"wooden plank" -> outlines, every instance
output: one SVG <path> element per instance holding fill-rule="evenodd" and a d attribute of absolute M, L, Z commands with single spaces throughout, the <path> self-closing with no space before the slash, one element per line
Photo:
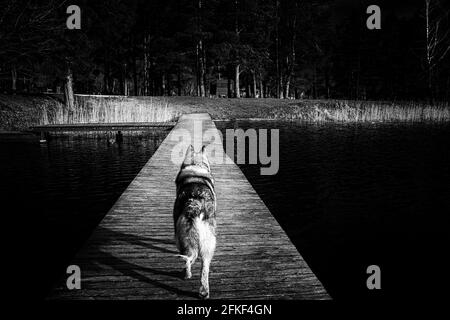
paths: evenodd
<path fill-rule="evenodd" d="M 172 128 L 177 124 L 174 122 L 141 122 L 137 123 L 89 123 L 67 124 L 53 124 L 38 126 L 34 126 L 29 129 L 34 132 L 69 132 L 92 131 L 140 131 L 151 130 L 157 128 Z"/>
<path fill-rule="evenodd" d="M 209 130 L 218 133 L 208 114 L 183 115 L 155 153 L 104 218 L 72 263 L 80 266 L 82 273 L 82 290 L 67 290 L 64 279 L 53 291 L 48 299 L 196 299 L 199 285 L 200 261 L 193 266 L 193 279 L 182 280 L 182 262 L 175 256 L 177 252 L 173 232 L 172 210 L 175 198 L 175 179 L 180 163 L 171 159 L 172 150 L 178 142 L 177 136 L 183 129 L 192 136 L 192 142 L 197 149 L 210 141 L 202 141 L 202 135 L 193 133 L 201 122 L 201 133 Z M 210 283 L 211 299 L 329 299 L 328 294 L 237 166 L 226 155 L 227 163 L 212 163 L 212 171 L 215 179 L 218 202 L 217 223 L 218 241 L 216 253 L 211 266 Z M 222 141 L 215 138 L 213 143 L 223 151 Z"/>

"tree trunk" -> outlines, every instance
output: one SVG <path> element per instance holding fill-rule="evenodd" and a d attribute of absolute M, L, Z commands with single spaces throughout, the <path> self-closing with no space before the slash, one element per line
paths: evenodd
<path fill-rule="evenodd" d="M 283 98 L 289 98 L 290 88 L 292 72 L 293 72 L 293 61 L 289 61 L 291 60 L 288 58 L 286 58 L 287 62 L 288 67 L 289 66 L 286 74 L 283 86 Z"/>
<path fill-rule="evenodd" d="M 234 97 L 236 98 L 240 98 L 240 83 L 239 79 L 240 75 L 240 64 L 239 53 L 236 49 L 235 55 L 235 59 L 234 82 Z M 237 40 L 238 44 L 240 39 L 239 22 L 239 15 L 238 17 L 239 9 L 239 0 L 235 0 L 235 33 Z"/>
<path fill-rule="evenodd" d="M 153 96 L 157 94 L 157 80 L 153 77 L 149 77 L 149 87 L 148 89 L 149 95 Z M 150 65 L 150 72 L 151 70 L 151 63 Z"/>
<path fill-rule="evenodd" d="M 121 76 L 121 83 L 122 87 L 121 90 L 123 94 L 123 95 L 127 96 L 128 94 L 127 74 L 127 66 L 128 65 L 124 64 L 122 69 Z"/>
<path fill-rule="evenodd" d="M 197 96 L 201 96 L 200 81 L 200 71 L 199 54 L 199 49 L 198 44 L 197 42 L 196 51 L 196 82 Z"/>
<path fill-rule="evenodd" d="M 207 80 L 207 73 L 206 54 L 206 50 L 204 46 L 204 42 L 202 42 L 202 51 L 201 49 L 202 57 L 202 69 L 203 77 L 204 91 L 204 95 L 205 97 L 209 95 L 210 85 Z"/>
<path fill-rule="evenodd" d="M 168 96 L 171 96 L 172 95 L 171 76 L 169 72 L 166 72 L 165 74 L 166 88 L 166 92 Z"/>
<path fill-rule="evenodd" d="M 147 34 L 144 38 L 144 91 L 143 89 L 145 97 L 146 96 L 150 95 L 150 89 L 151 85 L 150 78 L 150 71 L 151 65 L 149 49 L 150 51 L 150 35 Z"/>
<path fill-rule="evenodd" d="M 123 87 L 124 95 L 127 96 L 129 95 L 128 82 L 126 77 L 124 77 L 123 83 Z"/>
<path fill-rule="evenodd" d="M 280 72 L 279 53 L 279 30 L 278 26 L 279 22 L 279 0 L 276 0 L 276 15 L 275 30 L 276 58 L 276 94 L 277 98 L 281 98 L 281 76 Z"/>
<path fill-rule="evenodd" d="M 105 60 L 104 66 L 103 83 L 103 94 L 108 94 L 109 89 L 108 86 L 109 79 L 108 78 L 108 72 L 109 74 L 108 65 L 106 61 Z"/>
<path fill-rule="evenodd" d="M 240 72 L 240 66 L 241 65 L 237 64 L 235 66 L 235 88 L 234 97 L 236 98 L 240 98 L 240 84 L 239 80 Z"/>
<path fill-rule="evenodd" d="M 201 39 L 198 44 L 198 56 L 197 54 L 199 61 L 199 94 L 202 98 L 206 96 L 205 89 L 205 74 L 206 76 L 203 48 L 203 43 Z"/>
<path fill-rule="evenodd" d="M 134 56 L 133 61 L 133 83 L 134 95 L 137 96 L 139 95 L 138 90 L 138 83 L 137 66 L 136 59 Z"/>
<path fill-rule="evenodd" d="M 114 94 L 116 93 L 117 81 L 117 79 L 115 78 L 112 79 L 112 84 L 111 93 Z"/>
<path fill-rule="evenodd" d="M 432 78 L 433 80 L 432 73 L 432 59 L 433 61 L 432 54 L 432 42 L 431 37 L 432 37 L 431 33 L 430 16 L 430 0 L 425 0 L 425 8 L 426 30 L 426 51 L 427 81 L 428 92 L 429 98 L 432 103 L 433 99 L 433 89 Z"/>
<path fill-rule="evenodd" d="M 264 92 L 264 88 L 262 76 L 261 71 L 259 74 L 259 82 L 260 94 L 260 98 L 265 98 Z"/>
<path fill-rule="evenodd" d="M 285 81 L 285 88 L 284 97 L 289 99 L 290 95 L 290 87 L 292 78 L 294 73 L 296 60 L 296 49 L 295 51 L 296 43 L 296 39 L 297 17 L 297 2 L 295 2 L 294 15 L 292 26 L 291 48 L 290 57 L 286 60 L 288 60 L 288 69 Z"/>
<path fill-rule="evenodd" d="M 166 95 L 166 77 L 164 71 L 161 78 L 161 95 L 164 96 Z"/>
<path fill-rule="evenodd" d="M 202 39 L 202 0 L 197 0 L 197 12 L 196 16 L 197 30 L 200 35 L 200 39 L 198 39 L 196 52 L 197 78 L 197 88 L 198 96 L 205 97 L 206 95 L 205 87 L 206 69 L 204 46 Z"/>
<path fill-rule="evenodd" d="M 317 81 L 317 67 L 318 66 L 314 65 L 313 78 L 313 98 L 316 99 L 317 97 L 317 85 L 316 87 Z"/>
<path fill-rule="evenodd" d="M 286 78 L 285 90 L 284 97 L 288 99 L 290 95 L 290 88 L 291 76 L 288 76 L 287 80 Z"/>
<path fill-rule="evenodd" d="M 178 67 L 177 78 L 177 86 L 178 96 L 181 96 L 182 94 L 182 86 L 181 82 L 182 84 L 181 73 L 181 67 Z"/>
<path fill-rule="evenodd" d="M 252 71 L 253 83 L 253 98 L 256 98 L 257 96 L 257 85 L 256 72 L 254 71 Z"/>
<path fill-rule="evenodd" d="M 280 70 L 279 86 L 279 90 L 278 97 L 280 99 L 284 99 L 284 79 L 283 74 Z"/>
<path fill-rule="evenodd" d="M 74 110 L 74 102 L 73 81 L 73 77 L 70 62 L 67 62 L 67 63 L 64 88 L 64 95 L 65 105 L 68 110 L 69 117 L 69 121 Z"/>
<path fill-rule="evenodd" d="M 11 87 L 13 95 L 14 94 L 16 94 L 17 90 L 17 70 L 15 65 L 13 65 L 11 71 L 12 87 Z"/>

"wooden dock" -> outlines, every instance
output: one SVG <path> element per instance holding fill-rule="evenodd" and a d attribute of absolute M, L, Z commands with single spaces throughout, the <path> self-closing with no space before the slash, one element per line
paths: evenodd
<path fill-rule="evenodd" d="M 53 124 L 37 126 L 30 127 L 31 131 L 39 133 L 42 132 L 61 132 L 100 131 L 143 131 L 155 129 L 161 129 L 172 128 L 177 124 L 174 122 L 157 122 L 137 123 L 131 122 L 133 123 L 92 123 L 70 124 Z"/>
<path fill-rule="evenodd" d="M 178 142 L 176 137 L 180 132 L 194 133 L 194 122 L 202 122 L 202 130 L 217 130 L 208 114 L 192 114 L 183 116 L 158 149 L 104 218 L 72 263 L 81 267 L 81 290 L 68 290 L 64 278 L 50 295 L 48 299 L 198 299 L 200 261 L 193 266 L 193 277 L 189 280 L 182 280 L 183 262 L 178 258 L 174 238 L 172 211 L 175 198 L 175 179 L 180 165 L 171 160 L 172 151 Z M 211 266 L 210 281 L 211 299 L 330 299 L 326 291 L 257 194 L 237 165 L 231 162 L 222 164 L 212 164 L 212 172 L 216 181 L 218 237 L 217 249 Z M 193 145 L 202 145 L 201 137 L 197 135 Z M 222 141 L 216 138 L 213 143 L 222 148 Z"/>

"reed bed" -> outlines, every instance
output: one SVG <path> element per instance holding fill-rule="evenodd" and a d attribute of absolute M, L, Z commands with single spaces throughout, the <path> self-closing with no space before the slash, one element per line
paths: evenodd
<path fill-rule="evenodd" d="M 430 105 L 412 102 L 408 103 L 378 102 L 335 100 L 313 100 L 283 101 L 272 99 L 268 101 L 256 99 L 241 99 L 237 100 L 221 99 L 190 99 L 185 101 L 182 97 L 175 98 L 153 97 L 92 96 L 76 96 L 74 109 L 70 110 L 60 103 L 49 106 L 40 105 L 41 119 L 40 124 L 108 123 L 133 122 L 163 122 L 176 120 L 182 113 L 199 112 L 209 112 L 214 119 L 235 118 L 257 118 L 271 120 L 303 121 L 312 122 L 445 122 L 450 121 L 450 108 L 449 104 Z"/>
<path fill-rule="evenodd" d="M 450 122 L 450 105 L 446 103 L 431 105 L 425 103 L 411 102 L 382 102 L 335 100 L 293 100 L 267 99 L 214 99 L 191 97 L 138 97 L 75 95 L 75 108 L 69 110 L 62 102 L 61 97 L 37 95 L 6 95 L 0 94 L 0 130 L 22 131 L 34 125 L 57 124 L 136 122 L 158 122 L 175 121 L 182 113 L 207 112 L 216 120 L 245 119 L 258 119 L 288 121 L 325 122 Z"/>
<path fill-rule="evenodd" d="M 149 98 L 144 100 L 126 97 L 106 97 L 84 96 L 76 96 L 73 111 L 61 104 L 57 107 L 42 113 L 41 120 L 41 124 L 67 124 L 90 123 L 114 123 L 137 122 L 163 122 L 172 121 L 179 116 L 179 113 L 169 104 L 167 100 Z"/>
<path fill-rule="evenodd" d="M 445 122 L 450 121 L 450 107 L 448 104 L 430 105 L 415 103 L 395 103 L 347 101 L 331 101 L 313 102 L 311 103 L 302 103 L 295 105 L 274 108 L 270 113 L 269 118 L 272 119 L 295 120 L 315 122 L 432 122 Z"/>

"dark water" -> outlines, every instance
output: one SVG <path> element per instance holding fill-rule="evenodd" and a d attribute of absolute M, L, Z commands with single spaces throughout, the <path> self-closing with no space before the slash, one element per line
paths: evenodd
<path fill-rule="evenodd" d="M 2 170 L 0 185 L 0 191 L 2 195 L 2 208 L 8 208 L 6 212 L 17 220 L 9 228 L 13 230 L 10 240 L 13 244 L 14 253 L 19 259 L 10 259 L 17 278 L 28 284 L 21 288 L 20 297 L 44 297 L 55 281 L 63 274 L 72 257 L 79 249 L 92 231 L 132 180 L 149 159 L 165 137 L 166 131 L 139 139 L 135 137 L 125 137 L 123 145 L 108 145 L 106 140 L 85 139 L 81 140 L 54 140 L 45 145 L 19 138 L 11 141 L 0 141 L 0 166 Z"/>
<path fill-rule="evenodd" d="M 222 128 L 280 128 L 280 170 L 276 176 L 260 176 L 260 165 L 239 165 L 244 173 L 297 248 L 332 296 L 337 299 L 354 298 L 438 298 L 446 290 L 448 263 L 446 257 L 448 250 L 448 216 L 450 212 L 450 125 L 396 125 L 392 124 L 350 125 L 305 125 L 269 122 L 241 122 L 237 123 L 217 123 Z M 381 269 L 381 291 L 369 291 L 366 286 L 366 268 L 370 265 L 378 265 Z"/>
<path fill-rule="evenodd" d="M 335 299 L 385 297 L 400 299 L 407 297 L 418 298 L 439 298 L 448 283 L 448 216 L 450 212 L 450 125 L 300 125 L 271 122 L 240 122 L 236 123 L 217 123 L 222 129 L 228 127 L 280 129 L 280 170 L 276 176 L 260 176 L 258 165 L 241 165 L 242 170 L 302 255 L 330 293 Z M 57 278 L 64 274 L 65 268 L 94 228 L 154 152 L 165 136 L 166 132 L 140 140 L 136 138 L 126 139 L 122 146 L 108 146 L 105 140 L 55 140 L 44 146 L 24 139 L 0 141 L 0 188 L 3 218 L 13 216 L 15 221 L 11 223 L 2 222 L 2 230 L 11 231 L 4 248 L 12 248 L 13 255 L 4 254 L 7 265 L 15 269 L 14 280 L 24 283 L 16 286 L 19 290 L 19 297 L 43 297 Z M 368 291 L 366 285 L 366 267 L 373 264 L 381 267 L 381 291 Z"/>

